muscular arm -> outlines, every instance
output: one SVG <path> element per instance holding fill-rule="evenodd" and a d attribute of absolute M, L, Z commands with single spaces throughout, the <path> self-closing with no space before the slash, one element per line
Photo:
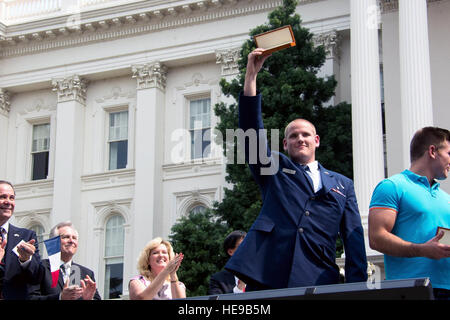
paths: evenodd
<path fill-rule="evenodd" d="M 372 208 L 369 213 L 369 243 L 371 248 L 388 255 L 403 257 L 425 257 L 433 259 L 439 259 L 447 257 L 450 257 L 450 246 L 441 244 L 439 242 L 443 235 L 443 231 L 428 241 L 420 244 L 409 242 L 402 239 L 391 232 L 396 221 L 397 213 L 394 209 L 384 208 Z"/>

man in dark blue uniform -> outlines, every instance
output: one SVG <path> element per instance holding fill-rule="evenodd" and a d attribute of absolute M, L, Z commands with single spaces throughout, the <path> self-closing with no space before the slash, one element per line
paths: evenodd
<path fill-rule="evenodd" d="M 263 55 L 264 50 L 258 48 L 249 54 L 244 89 L 239 100 L 239 126 L 245 132 L 251 128 L 257 132 L 258 147 L 267 149 L 257 152 L 258 156 L 250 155 L 253 145 L 246 145 L 246 160 L 255 179 L 262 193 L 263 205 L 258 217 L 253 224 L 243 242 L 238 248 L 225 267 L 248 285 L 246 291 L 255 290 L 333 284 L 339 283 L 339 269 L 335 262 L 335 246 L 338 234 L 343 240 L 346 258 L 345 271 L 345 278 L 347 282 L 367 281 L 367 264 L 364 241 L 364 235 L 352 180 L 344 176 L 326 169 L 315 160 L 315 151 L 321 142 L 313 124 L 303 119 L 296 119 L 287 125 L 283 146 L 289 157 L 270 149 L 262 136 L 258 134 L 263 127 L 261 111 L 261 96 L 256 89 L 256 77 L 268 55 Z M 260 155 L 266 155 L 271 159 L 269 163 L 260 159 Z"/>

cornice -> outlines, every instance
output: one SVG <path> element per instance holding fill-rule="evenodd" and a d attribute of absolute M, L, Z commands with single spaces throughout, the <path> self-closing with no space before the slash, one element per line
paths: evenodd
<path fill-rule="evenodd" d="M 381 13 L 385 13 L 394 12 L 398 11 L 398 7 L 399 3 L 398 0 L 378 0 L 378 4 L 381 10 Z M 428 5 L 430 3 L 441 1 L 443 0 L 427 0 Z"/>
<path fill-rule="evenodd" d="M 145 1 L 117 7 L 113 7 L 89 12 L 83 12 L 73 17 L 74 21 L 70 20 L 73 15 L 46 19 L 13 26 L 7 26 L 4 34 L 0 33 L 0 57 L 5 57 L 29 54 L 60 48 L 77 46 L 97 42 L 106 41 L 195 24 L 203 23 L 271 10 L 281 5 L 283 0 L 211 0 L 197 1 L 159 1 L 162 3 L 154 6 L 154 2 Z M 304 3 L 321 0 L 303 0 Z"/>

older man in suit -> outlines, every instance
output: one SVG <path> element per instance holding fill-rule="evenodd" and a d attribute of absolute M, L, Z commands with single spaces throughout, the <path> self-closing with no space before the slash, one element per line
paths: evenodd
<path fill-rule="evenodd" d="M 255 158 L 250 154 L 252 145 L 246 145 L 246 160 L 254 177 L 262 192 L 263 205 L 259 215 L 253 224 L 243 242 L 224 267 L 248 284 L 246 291 L 254 290 L 334 284 L 339 282 L 339 269 L 335 262 L 335 246 L 338 233 L 343 241 L 346 255 L 345 278 L 347 282 L 367 281 L 367 264 L 362 226 L 352 181 L 344 176 L 326 169 L 315 160 L 315 151 L 321 142 L 313 124 L 304 119 L 296 119 L 287 125 L 283 146 L 289 157 L 275 151 L 271 151 L 261 136 L 257 134 L 259 148 L 266 148 L 258 151 L 256 155 L 267 155 L 270 160 L 267 165 L 265 160 L 248 161 Z M 256 77 L 268 55 L 263 55 L 264 49 L 257 48 L 249 54 L 244 86 L 244 91 L 239 100 L 239 126 L 246 132 L 250 129 L 261 132 L 263 128 L 261 106 L 261 95 L 256 93 Z"/>
<path fill-rule="evenodd" d="M 4 251 L 1 262 L 3 271 L 3 282 L 1 296 L 6 300 L 23 300 L 28 298 L 28 286 L 31 284 L 39 283 L 42 275 L 40 265 L 40 258 L 37 243 L 36 235 L 34 231 L 17 227 L 9 223 L 9 219 L 12 217 L 15 207 L 15 200 L 16 194 L 13 186 L 9 181 L 0 180 L 0 231 L 1 245 Z"/>
<path fill-rule="evenodd" d="M 41 284 L 32 288 L 31 296 L 31 300 L 100 300 L 101 298 L 96 288 L 95 277 L 93 271 L 83 266 L 72 261 L 73 257 L 77 251 L 78 245 L 78 233 L 71 222 L 62 222 L 53 227 L 49 234 L 52 237 L 60 236 L 61 246 L 61 264 L 57 286 L 52 288 L 52 277 L 50 269 L 50 264 L 48 259 L 44 259 L 42 263 L 45 267 L 45 276 Z"/>

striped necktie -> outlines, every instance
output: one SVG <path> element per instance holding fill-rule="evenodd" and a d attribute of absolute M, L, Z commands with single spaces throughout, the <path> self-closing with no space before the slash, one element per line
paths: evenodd
<path fill-rule="evenodd" d="M 2 227 L 0 227 L 0 233 L 1 243 L 6 237 L 6 230 Z"/>

